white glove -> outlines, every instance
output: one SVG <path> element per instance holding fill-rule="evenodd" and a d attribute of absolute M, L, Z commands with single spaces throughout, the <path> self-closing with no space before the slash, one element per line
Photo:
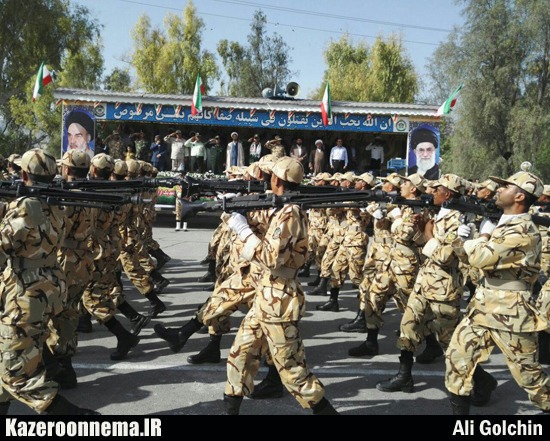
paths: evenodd
<path fill-rule="evenodd" d="M 464 239 L 470 239 L 472 235 L 472 229 L 469 225 L 463 224 L 461 224 L 458 228 L 457 232 L 458 236 Z"/>
<path fill-rule="evenodd" d="M 491 235 L 494 230 L 495 230 L 496 226 L 496 225 L 487 218 L 484 218 L 481 223 L 480 226 L 480 234 L 486 234 Z"/>
<path fill-rule="evenodd" d="M 246 217 L 241 214 L 234 212 L 231 216 L 227 223 L 228 227 L 233 231 L 239 236 L 241 240 L 245 241 L 247 237 L 253 233 L 249 225 Z"/>
<path fill-rule="evenodd" d="M 218 200 L 222 200 L 224 199 L 228 201 L 233 198 L 238 196 L 238 194 L 234 193 L 227 193 L 223 194 L 221 193 L 217 193 L 217 198 Z"/>
<path fill-rule="evenodd" d="M 381 220 L 383 217 L 384 216 L 382 211 L 380 209 L 376 209 L 372 214 L 373 217 L 377 220 Z"/>
<path fill-rule="evenodd" d="M 390 220 L 394 220 L 399 217 L 401 217 L 402 213 L 401 209 L 399 207 L 395 207 L 397 208 L 392 209 L 387 215 Z"/>

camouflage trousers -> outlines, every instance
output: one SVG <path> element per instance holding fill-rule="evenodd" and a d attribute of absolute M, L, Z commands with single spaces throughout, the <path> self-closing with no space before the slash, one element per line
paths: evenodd
<path fill-rule="evenodd" d="M 143 266 L 138 253 L 133 250 L 128 251 L 123 249 L 119 257 L 122 267 L 129 279 L 142 295 L 145 295 L 151 292 L 154 288 L 153 282 L 149 274 Z"/>
<path fill-rule="evenodd" d="M 332 275 L 330 287 L 339 288 L 344 284 L 345 279 L 348 274 L 352 284 L 359 286 L 363 278 L 363 267 L 365 263 L 366 249 L 365 243 L 358 246 L 340 246 L 337 250 L 331 270 Z"/>
<path fill-rule="evenodd" d="M 57 268 L 44 268 L 28 270 L 14 270 L 9 267 L 4 270 L 0 287 L 2 310 L 0 317 L 0 351 L 1 355 L 0 372 L 0 402 L 7 402 L 14 398 L 24 403 L 38 412 L 43 412 L 51 403 L 58 391 L 58 383 L 47 380 L 43 359 L 43 347 L 48 335 L 48 323 L 52 317 L 61 313 L 66 296 L 66 284 L 64 274 Z"/>
<path fill-rule="evenodd" d="M 311 408 L 322 400 L 325 394 L 324 386 L 321 382 L 308 368 L 305 357 L 305 349 L 299 331 L 297 322 L 268 323 L 257 320 L 254 309 L 252 307 L 242 322 L 229 353 L 227 364 L 227 380 L 225 388 L 225 394 L 233 396 L 249 396 L 254 390 L 254 380 L 259 368 L 262 352 L 266 341 L 274 364 L 278 371 L 283 384 L 290 393 L 304 408 Z"/>
<path fill-rule="evenodd" d="M 209 334 L 214 335 L 227 334 L 230 330 L 229 316 L 243 305 L 250 307 L 255 295 L 259 277 L 259 273 L 249 273 L 249 266 L 242 268 L 220 284 L 216 284 L 213 294 L 199 310 L 197 314 L 197 319 L 202 323 L 209 326 Z"/>
<path fill-rule="evenodd" d="M 76 352 L 78 341 L 76 329 L 77 330 L 79 319 L 79 305 L 86 287 L 91 279 L 94 265 L 92 251 L 67 249 L 63 248 L 60 253 L 61 258 L 59 262 L 60 266 L 66 277 L 67 285 L 67 296 L 63 311 L 58 315 L 52 318 L 52 331 L 47 342 L 53 353 L 58 356 L 73 356 Z"/>
<path fill-rule="evenodd" d="M 550 321 L 550 278 L 544 285 L 537 298 L 535 307 L 542 313 L 543 317 Z"/>
<path fill-rule="evenodd" d="M 231 246 L 232 242 L 231 240 L 232 235 L 227 235 L 219 245 L 217 249 L 216 258 L 215 272 L 217 281 L 217 283 L 221 283 L 224 280 L 228 279 L 234 272 L 234 265 L 231 265 Z"/>
<path fill-rule="evenodd" d="M 359 285 L 359 308 L 364 311 L 366 310 L 367 298 L 371 285 L 376 275 L 384 262 L 387 255 L 389 255 L 384 253 L 388 250 L 383 245 L 371 242 L 370 247 L 368 249 L 362 272 L 362 279 Z"/>
<path fill-rule="evenodd" d="M 114 316 L 116 312 L 116 305 L 112 296 L 112 288 L 117 283 L 115 271 L 116 265 L 116 260 L 115 256 L 107 256 L 94 261 L 94 269 L 92 273 L 92 277 L 82 297 L 82 303 L 86 310 L 97 320 L 101 323 L 104 323 Z"/>
<path fill-rule="evenodd" d="M 216 258 L 218 248 L 224 235 L 225 229 L 224 225 L 220 224 L 215 230 L 211 239 L 208 245 L 208 250 L 207 255 L 210 260 L 215 260 Z"/>
<path fill-rule="evenodd" d="M 443 302 L 426 299 L 421 293 L 414 291 L 409 298 L 405 312 L 400 325 L 400 336 L 397 342 L 397 347 L 401 350 L 406 350 L 414 353 L 426 335 L 434 333 L 436 335 L 441 346 L 445 350 L 448 346 L 454 331 L 460 319 L 460 299 L 447 302 Z"/>
<path fill-rule="evenodd" d="M 322 258 L 321 265 L 320 277 L 325 278 L 332 278 L 332 267 L 339 249 L 342 245 L 340 240 L 330 240 L 327 245 L 325 252 Z"/>
<path fill-rule="evenodd" d="M 325 252 L 328 242 L 323 240 L 325 230 L 321 229 L 309 229 L 308 232 L 308 259 L 307 263 L 312 266 L 314 263 L 316 268 L 320 269 L 321 267 L 322 258 Z"/>
<path fill-rule="evenodd" d="M 509 369 L 513 377 L 519 386 L 526 391 L 531 401 L 540 408 L 544 410 L 550 410 L 550 379 L 544 372 L 537 360 L 537 332 L 528 332 L 522 333 L 484 327 L 476 324 L 467 316 L 458 325 L 453 335 L 446 353 L 446 371 L 445 384 L 447 389 L 456 395 L 467 396 L 473 391 L 473 375 L 477 365 L 487 360 L 496 345 L 504 355 Z"/>
<path fill-rule="evenodd" d="M 139 246 L 135 248 L 136 250 L 137 256 L 140 264 L 147 274 L 149 274 L 156 269 L 156 266 L 148 252 L 147 248 L 144 241 L 140 241 Z"/>
<path fill-rule="evenodd" d="M 367 292 L 366 298 L 365 313 L 367 329 L 382 329 L 384 322 L 383 315 L 388 299 L 393 298 L 400 312 L 404 313 L 416 279 L 416 273 L 413 269 L 409 272 L 399 270 L 399 273 L 390 266 L 384 271 L 377 271 Z"/>

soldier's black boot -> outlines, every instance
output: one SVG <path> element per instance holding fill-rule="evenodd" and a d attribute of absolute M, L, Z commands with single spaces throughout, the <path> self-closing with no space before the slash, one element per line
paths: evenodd
<path fill-rule="evenodd" d="M 199 263 L 201 265 L 205 265 L 209 263 L 212 259 L 207 255 L 206 257 L 202 259 Z"/>
<path fill-rule="evenodd" d="M 139 335 L 143 327 L 144 327 L 151 321 L 151 317 L 140 314 L 126 301 L 118 306 L 118 310 L 130 321 L 131 327 L 130 332 L 135 335 Z"/>
<path fill-rule="evenodd" d="M 269 365 L 268 373 L 264 379 L 256 386 L 255 385 L 254 390 L 249 397 L 253 399 L 279 398 L 283 396 L 284 388 L 279 374 L 277 368 L 273 365 Z"/>
<path fill-rule="evenodd" d="M 84 312 L 81 312 L 77 329 L 77 332 L 84 333 L 91 333 L 93 330 L 92 326 L 91 315 L 87 312 L 89 311 L 84 310 Z"/>
<path fill-rule="evenodd" d="M 353 357 L 368 356 L 375 356 L 379 354 L 379 348 L 377 340 L 378 334 L 378 329 L 369 329 L 368 332 L 366 341 L 362 343 L 358 346 L 348 350 L 348 355 Z"/>
<path fill-rule="evenodd" d="M 210 335 L 210 340 L 206 347 L 199 352 L 198 354 L 188 357 L 187 360 L 190 364 L 215 363 L 219 363 L 221 358 L 221 351 L 220 346 L 222 335 Z"/>
<path fill-rule="evenodd" d="M 144 296 L 150 301 L 149 317 L 153 318 L 157 316 L 166 310 L 165 304 L 158 298 L 156 289 L 151 291 Z"/>
<path fill-rule="evenodd" d="M 243 400 L 243 396 L 231 396 L 224 394 L 225 415 L 239 415 L 240 407 Z"/>
<path fill-rule="evenodd" d="M 46 373 L 46 380 L 50 380 L 55 379 L 56 376 L 61 373 L 62 368 L 57 359 L 53 354 L 45 342 L 43 345 L 42 359 Z"/>
<path fill-rule="evenodd" d="M 310 277 L 310 264 L 305 264 L 307 265 L 304 265 L 303 269 L 299 272 L 298 276 L 301 277 Z"/>
<path fill-rule="evenodd" d="M 539 363 L 544 364 L 550 364 L 550 334 L 544 331 L 540 331 L 538 334 L 538 341 L 539 349 L 538 347 L 539 352 L 538 357 Z"/>
<path fill-rule="evenodd" d="M 472 406 L 485 406 L 490 400 L 491 395 L 498 385 L 498 381 L 478 364 L 474 372 L 473 379 L 474 387 L 469 401 Z"/>
<path fill-rule="evenodd" d="M 319 402 L 312 407 L 312 410 L 314 415 L 340 415 L 327 399 L 323 397 Z"/>
<path fill-rule="evenodd" d="M 314 296 L 321 295 L 326 295 L 328 287 L 329 278 L 323 276 L 320 280 L 319 286 L 306 294 Z"/>
<path fill-rule="evenodd" d="M 211 282 L 215 282 L 216 277 L 215 274 L 215 269 L 216 261 L 212 260 L 208 262 L 208 269 L 206 273 L 201 277 L 197 281 L 201 283 Z"/>
<path fill-rule="evenodd" d="M 318 307 L 315 308 L 320 311 L 326 311 L 339 312 L 339 304 L 338 302 L 339 288 L 331 288 L 330 291 L 330 298 L 325 304 L 316 306 Z"/>
<path fill-rule="evenodd" d="M 111 354 L 110 359 L 116 361 L 125 359 L 129 351 L 133 348 L 139 343 L 140 339 L 139 337 L 132 334 L 124 328 L 116 318 L 112 316 L 108 321 L 104 323 L 111 333 L 113 333 L 117 338 L 117 347 L 115 351 Z"/>
<path fill-rule="evenodd" d="M 159 269 L 154 269 L 150 274 L 150 276 L 154 282 L 155 284 L 157 293 L 161 294 L 163 290 L 170 284 L 170 280 L 162 276 L 158 270 Z"/>
<path fill-rule="evenodd" d="M 101 415 L 99 412 L 84 408 L 81 408 L 75 405 L 62 396 L 57 394 L 52 402 L 45 411 L 46 414 L 51 415 Z"/>
<path fill-rule="evenodd" d="M 424 350 L 421 354 L 416 357 L 416 362 L 422 364 L 429 364 L 435 361 L 436 359 L 444 354 L 444 352 L 439 343 L 435 335 L 436 334 L 430 334 L 425 337 L 426 345 Z"/>
<path fill-rule="evenodd" d="M 56 357 L 58 362 L 61 367 L 60 372 L 53 378 L 59 385 L 61 389 L 72 389 L 77 387 L 77 376 L 75 371 L 72 365 L 72 360 L 70 356 L 65 356 L 61 357 Z"/>
<path fill-rule="evenodd" d="M 171 257 L 169 256 L 165 253 L 159 248 L 155 250 L 150 250 L 148 251 L 151 256 L 155 258 L 156 262 L 156 268 L 159 272 L 163 267 L 163 266 L 171 260 Z"/>
<path fill-rule="evenodd" d="M 8 415 L 10 404 L 11 403 L 9 400 L 8 402 L 4 402 L 0 403 L 0 416 L 4 416 Z"/>
<path fill-rule="evenodd" d="M 400 391 L 408 393 L 412 393 L 414 390 L 414 384 L 412 376 L 413 354 L 412 352 L 402 350 L 401 353 L 399 370 L 397 375 L 385 381 L 378 382 L 376 386 L 377 389 L 384 392 L 398 392 Z"/>
<path fill-rule="evenodd" d="M 363 333 L 367 332 L 367 328 L 366 324 L 365 313 L 363 309 L 359 309 L 355 318 L 350 322 L 339 326 L 339 330 L 343 332 L 354 333 Z"/>
<path fill-rule="evenodd" d="M 320 274 L 318 273 L 316 277 L 313 281 L 307 283 L 307 285 L 313 287 L 317 287 L 319 284 L 321 280 Z"/>
<path fill-rule="evenodd" d="M 178 328 L 167 328 L 161 324 L 157 324 L 154 326 L 154 330 L 158 337 L 168 342 L 172 351 L 176 353 L 181 350 L 191 335 L 200 330 L 203 324 L 195 317 L 182 327 Z"/>
<path fill-rule="evenodd" d="M 451 404 L 453 415 L 460 416 L 469 415 L 470 403 L 470 396 L 459 396 L 451 393 L 449 399 Z"/>

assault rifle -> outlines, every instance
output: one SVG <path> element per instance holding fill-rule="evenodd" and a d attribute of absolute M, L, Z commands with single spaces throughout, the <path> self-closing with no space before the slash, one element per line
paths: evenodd
<path fill-rule="evenodd" d="M 495 204 L 494 200 L 486 200 L 480 199 L 474 196 L 466 196 L 446 201 L 442 207 L 461 212 L 463 214 L 462 221 L 464 223 L 474 222 L 478 216 L 485 217 L 493 221 L 498 221 L 502 215 L 502 210 Z M 531 217 L 533 222 L 538 226 L 550 227 L 550 218 L 542 216 L 532 215 Z"/>
<path fill-rule="evenodd" d="M 162 185 L 157 179 L 142 178 L 144 179 L 126 180 L 119 180 L 115 181 L 98 179 L 69 181 L 59 181 L 54 183 L 53 187 L 58 187 L 65 190 L 75 189 L 89 191 L 123 192 L 137 193 L 142 191 L 156 188 Z"/>
<path fill-rule="evenodd" d="M 8 198 L 13 199 L 21 197 L 37 197 L 45 200 L 45 202 L 51 205 L 68 206 L 77 206 L 97 208 L 108 210 L 118 210 L 120 206 L 129 203 L 137 204 L 141 202 L 141 198 L 138 194 L 133 196 L 121 194 L 103 193 L 80 191 L 74 191 L 55 188 L 45 185 L 40 184 L 32 186 L 28 186 L 18 183 L 8 188 L 0 186 L 0 198 Z"/>

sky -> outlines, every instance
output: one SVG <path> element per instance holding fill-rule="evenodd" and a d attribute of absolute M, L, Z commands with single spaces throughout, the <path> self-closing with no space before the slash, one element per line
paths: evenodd
<path fill-rule="evenodd" d="M 323 53 L 331 40 L 339 40 L 345 32 L 349 34 L 353 42 L 364 41 L 371 46 L 377 35 L 388 36 L 394 33 L 401 34 L 405 49 L 420 77 L 426 82 L 426 66 L 438 45 L 445 40 L 452 29 L 462 25 L 461 6 L 453 0 L 269 0 L 194 0 L 197 12 L 205 24 L 202 42 L 203 48 L 217 55 L 216 47 L 219 40 L 226 39 L 246 44 L 254 12 L 260 8 L 267 15 L 267 34 L 279 33 L 291 49 L 291 71 L 295 73 L 290 80 L 300 84 L 300 94 L 295 98 L 307 98 L 310 93 L 321 85 L 325 68 Z M 141 15 L 149 15 L 153 26 L 163 27 L 164 17 L 169 13 L 182 15 L 188 0 L 71 0 L 88 8 L 92 16 L 103 25 L 102 37 L 104 46 L 105 74 L 110 73 L 114 67 L 129 67 L 122 59 L 132 51 L 133 44 L 131 32 Z M 213 94 L 219 91 L 215 84 Z M 217 57 L 220 67 L 222 61 Z"/>

